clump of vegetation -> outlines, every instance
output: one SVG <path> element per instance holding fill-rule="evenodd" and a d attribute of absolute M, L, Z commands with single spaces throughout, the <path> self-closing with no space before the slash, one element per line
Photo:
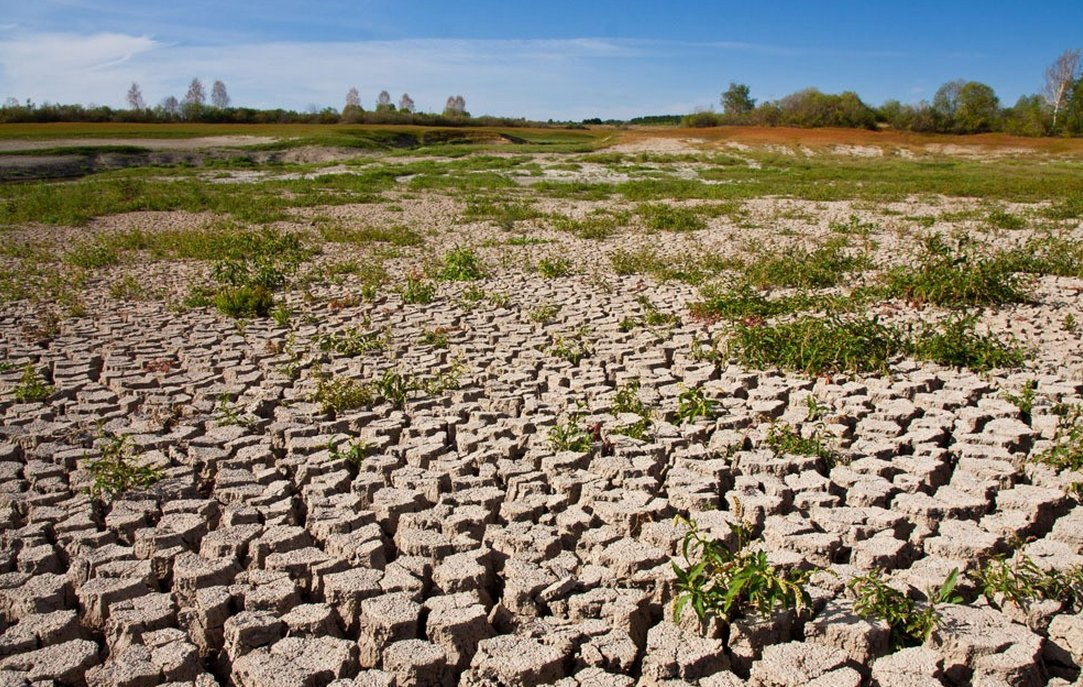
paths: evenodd
<path fill-rule="evenodd" d="M 610 237 L 622 226 L 627 224 L 630 218 L 630 213 L 624 212 L 613 213 L 602 210 L 596 210 L 580 220 L 561 215 L 554 216 L 551 220 L 553 228 L 557 230 L 571 233 L 581 239 L 588 240 L 604 240 Z"/>
<path fill-rule="evenodd" d="M 582 359 L 590 356 L 593 352 L 593 344 L 587 337 L 586 329 L 581 329 L 574 333 L 566 336 L 558 335 L 554 336 L 553 343 L 549 350 L 553 356 L 565 360 L 573 365 L 578 365 Z"/>
<path fill-rule="evenodd" d="M 970 241 L 961 239 L 953 247 L 938 234 L 932 234 L 923 240 L 923 248 L 916 265 L 901 265 L 887 272 L 884 278 L 889 295 L 919 304 L 929 304 L 948 307 L 987 305 L 1026 301 L 1027 297 L 1021 281 L 1004 259 L 979 255 Z"/>
<path fill-rule="evenodd" d="M 1030 424 L 1032 417 L 1032 413 L 1038 382 L 1034 379 L 1028 379 L 1023 383 L 1018 393 L 1008 392 L 1003 392 L 1002 397 L 1017 407 L 1024 421 Z"/>
<path fill-rule="evenodd" d="M 405 247 L 422 245 L 424 241 L 423 237 L 412 229 L 403 225 L 396 225 L 388 227 L 348 227 L 338 222 L 326 221 L 318 224 L 320 235 L 324 240 L 334 243 L 354 244 L 356 245 L 377 242 L 388 243 L 396 246 Z"/>
<path fill-rule="evenodd" d="M 852 578 L 848 585 L 855 597 L 854 610 L 863 617 L 883 620 L 890 626 L 890 642 L 893 649 L 921 645 L 937 626 L 939 619 L 936 603 L 960 603 L 963 599 L 954 591 L 958 580 L 958 570 L 953 570 L 938 590 L 928 592 L 929 602 L 920 604 L 902 592 L 890 586 L 883 580 L 882 571 L 875 569 L 863 575 Z"/>
<path fill-rule="evenodd" d="M 363 465 L 365 459 L 373 447 L 368 442 L 361 440 L 347 442 L 344 448 L 333 440 L 328 443 L 329 460 L 334 461 L 343 461 L 349 468 L 352 472 L 356 473 Z"/>
<path fill-rule="evenodd" d="M 992 334 L 980 334 L 975 331 L 976 315 L 952 317 L 936 326 L 926 325 L 908 347 L 916 358 L 954 367 L 982 371 L 998 368 L 1009 368 L 1022 366 L 1025 352 L 1019 346 L 1002 342 Z"/>
<path fill-rule="evenodd" d="M 740 269 L 751 283 L 762 288 L 773 286 L 807 288 L 825 288 L 839 285 L 848 279 L 850 274 L 867 269 L 870 259 L 863 253 L 852 254 L 844 237 L 836 237 L 810 251 L 797 246 L 777 251 L 759 251 Z"/>
<path fill-rule="evenodd" d="M 101 456 L 86 466 L 93 479 L 93 483 L 89 489 L 91 496 L 97 500 L 112 499 L 117 495 L 135 488 L 146 488 L 159 481 L 164 475 L 162 471 L 154 467 L 137 463 L 138 454 L 129 435 L 102 434 L 98 441 Z"/>
<path fill-rule="evenodd" d="M 538 261 L 537 267 L 539 274 L 547 278 L 554 278 L 567 276 L 571 271 L 571 263 L 567 259 L 559 257 L 553 258 L 543 258 Z"/>
<path fill-rule="evenodd" d="M 822 424 L 818 425 L 810 436 L 803 436 L 798 429 L 788 423 L 777 422 L 770 425 L 764 444 L 777 456 L 790 455 L 800 455 L 820 458 L 829 469 L 838 463 L 840 458 L 838 451 L 828 445 Z"/>
<path fill-rule="evenodd" d="M 555 304 L 543 304 L 531 310 L 528 314 L 530 320 L 537 323 L 544 324 L 551 322 L 560 310 L 562 306 Z"/>
<path fill-rule="evenodd" d="M 861 318 L 847 319 L 804 316 L 794 320 L 777 324 L 737 323 L 727 345 L 727 353 L 745 365 L 757 368 L 775 367 L 815 375 L 841 371 L 886 371 L 889 360 L 904 350 L 904 341 L 898 329 L 882 323 L 876 318 Z"/>
<path fill-rule="evenodd" d="M 706 227 L 706 223 L 700 213 L 694 208 L 670 205 L 662 203 L 646 203 L 638 206 L 635 211 L 643 220 L 647 228 L 656 231 L 686 232 L 702 230 Z"/>
<path fill-rule="evenodd" d="M 222 426 L 238 426 L 247 427 L 252 425 L 254 420 L 233 402 L 228 394 L 220 394 L 217 407 L 218 414 L 217 425 Z"/>
<path fill-rule="evenodd" d="M 337 378 L 322 374 L 318 374 L 316 388 L 312 396 L 313 401 L 320 404 L 323 413 L 339 413 L 362 408 L 372 405 L 374 398 L 373 390 L 369 385 L 359 380 L 347 378 Z"/>
<path fill-rule="evenodd" d="M 377 395 L 397 409 L 403 409 L 411 393 L 422 388 L 415 379 L 396 370 L 385 370 L 379 379 L 373 384 L 373 388 Z"/>
<path fill-rule="evenodd" d="M 542 215 L 532 204 L 521 201 L 500 202 L 486 198 L 476 198 L 468 201 L 462 220 L 469 221 L 490 221 L 499 227 L 506 230 L 512 230 L 517 222 L 538 218 Z"/>
<path fill-rule="evenodd" d="M 613 428 L 612 433 L 622 435 L 641 440 L 645 439 L 648 431 L 653 423 L 651 409 L 639 398 L 640 383 L 639 379 L 633 379 L 626 384 L 618 388 L 614 396 L 612 411 L 613 415 L 630 414 L 638 415 L 639 419 L 633 422 Z"/>
<path fill-rule="evenodd" d="M 751 318 L 764 319 L 790 311 L 790 302 L 788 298 L 770 299 L 746 280 L 739 280 L 735 282 L 710 284 L 699 289 L 703 300 L 690 304 L 689 308 L 694 317 L 704 319 L 722 318 L 732 320 L 743 320 Z"/>
<path fill-rule="evenodd" d="M 116 300 L 133 301 L 147 300 L 150 296 L 144 284 L 131 275 L 125 275 L 110 284 L 109 291 L 110 296 Z"/>
<path fill-rule="evenodd" d="M 585 453 L 591 451 L 593 446 L 593 435 L 580 425 L 580 417 L 578 413 L 572 412 L 564 423 L 558 423 L 551 428 L 548 434 L 549 442 L 554 451 L 570 451 L 580 453 Z"/>
<path fill-rule="evenodd" d="M 38 403 L 43 402 L 55 392 L 55 387 L 49 384 L 29 362 L 24 367 L 19 382 L 12 392 L 16 401 L 20 403 Z"/>
<path fill-rule="evenodd" d="M 671 563 L 676 577 L 677 594 L 674 605 L 674 617 L 679 622 L 684 610 L 690 607 L 701 621 L 710 617 L 716 617 L 725 622 L 753 613 L 766 618 L 778 608 L 792 608 L 800 611 L 810 606 L 811 598 L 805 587 L 816 570 L 780 569 L 770 564 L 763 548 L 753 546 L 750 529 L 745 525 L 729 524 L 737 542 L 732 547 L 721 541 L 709 538 L 700 531 L 694 521 L 680 520 L 689 528 L 682 541 L 680 552 L 685 564 Z"/>
<path fill-rule="evenodd" d="M 1060 416 L 1054 435 L 1051 446 L 1033 458 L 1036 462 L 1050 466 L 1059 471 L 1064 470 L 1083 470 L 1083 406 L 1076 405 L 1058 408 Z"/>
<path fill-rule="evenodd" d="M 829 223 L 829 229 L 835 233 L 847 235 L 854 235 L 862 237 L 867 237 L 878 229 L 877 225 L 871 222 L 862 221 L 858 215 L 851 214 L 846 222 L 838 221 L 833 221 Z"/>
<path fill-rule="evenodd" d="M 626 317 L 618 324 L 621 330 L 627 332 L 631 331 L 637 327 L 642 326 L 652 330 L 668 328 L 678 326 L 682 320 L 676 315 L 664 312 L 645 295 L 640 295 L 635 298 L 643 313 L 637 317 Z"/>
<path fill-rule="evenodd" d="M 322 335 L 317 339 L 321 350 L 326 351 L 333 351 L 349 357 L 356 357 L 365 353 L 383 350 L 388 342 L 388 331 L 368 331 L 359 327 L 355 327 L 336 333 L 330 333 Z"/>
<path fill-rule="evenodd" d="M 236 319 L 269 316 L 275 304 L 274 296 L 264 285 L 250 285 L 226 286 L 213 295 L 211 302 L 220 312 Z"/>
<path fill-rule="evenodd" d="M 432 302 L 435 296 L 436 290 L 436 285 L 415 275 L 407 275 L 405 282 L 399 290 L 403 303 L 410 304 L 428 304 Z"/>
<path fill-rule="evenodd" d="M 1028 555 L 1017 551 L 1010 559 L 1000 555 L 987 561 L 977 570 L 970 574 L 977 584 L 980 591 L 990 603 L 999 605 L 1006 600 L 1023 607 L 1036 600 L 1054 600 L 1062 603 L 1073 612 L 1079 612 L 1083 603 L 1083 565 L 1064 570 L 1042 570 Z"/>
<path fill-rule="evenodd" d="M 457 247 L 446 253 L 443 257 L 443 265 L 437 275 L 440 279 L 451 281 L 471 281 L 484 278 L 485 271 L 480 259 L 472 249 L 465 247 Z"/>
<path fill-rule="evenodd" d="M 701 419 L 710 420 L 716 416 L 718 403 L 715 399 L 708 398 L 700 385 L 683 390 L 678 396 L 678 407 L 676 411 L 677 425 L 695 422 Z"/>
<path fill-rule="evenodd" d="M 1022 246 L 997 254 L 997 260 L 1004 270 L 1033 274 L 1043 274 L 1083 278 L 1083 241 L 1077 240 L 1066 234 L 1055 234 L 1051 231 L 1029 238 Z"/>
<path fill-rule="evenodd" d="M 120 264 L 120 253 L 117 247 L 106 239 L 98 239 L 76 244 L 63 255 L 63 263 L 84 269 L 95 269 Z"/>
<path fill-rule="evenodd" d="M 448 331 L 440 326 L 432 329 L 427 329 L 423 331 L 419 339 L 422 344 L 438 348 L 447 348 L 449 342 Z"/>

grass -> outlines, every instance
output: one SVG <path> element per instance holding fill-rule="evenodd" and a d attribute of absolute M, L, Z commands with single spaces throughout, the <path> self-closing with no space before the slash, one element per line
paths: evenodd
<path fill-rule="evenodd" d="M 810 251 L 797 245 L 779 250 L 762 250 L 754 252 L 740 269 L 751 283 L 762 288 L 773 287 L 824 288 L 835 286 L 850 280 L 853 273 L 862 271 L 869 266 L 869 259 L 862 253 L 854 253 L 848 249 L 848 242 L 845 237 L 831 239 Z"/>
<path fill-rule="evenodd" d="M 13 390 L 13 398 L 20 403 L 40 403 L 45 401 L 55 392 L 55 388 L 46 381 L 31 363 L 24 366 L 19 382 Z"/>
<path fill-rule="evenodd" d="M 903 340 L 898 330 L 882 323 L 876 318 L 860 318 L 844 319 L 836 317 L 825 318 L 805 315 L 791 321 L 775 324 L 749 323 L 735 323 L 733 332 L 727 344 L 727 353 L 743 364 L 755 368 L 775 367 L 815 375 L 841 371 L 867 372 L 871 371 L 886 372 L 889 361 L 903 351 Z"/>
<path fill-rule="evenodd" d="M 335 243 L 359 245 L 375 242 L 380 242 L 402 247 L 418 246 L 424 244 L 424 238 L 415 231 L 403 225 L 396 225 L 388 227 L 349 227 L 337 222 L 323 222 L 318 225 L 320 235 L 324 240 Z"/>
<path fill-rule="evenodd" d="M 678 425 L 695 422 L 699 420 L 709 420 L 715 417 L 718 405 L 717 401 L 707 397 L 702 387 L 685 388 L 678 396 L 678 406 L 676 412 L 676 421 Z"/>
<path fill-rule="evenodd" d="M 541 217 L 542 213 L 531 204 L 523 201 L 500 201 L 487 198 L 475 198 L 468 201 L 466 209 L 462 217 L 463 221 L 469 222 L 478 221 L 489 221 L 501 228 L 507 230 L 513 229 L 516 223 Z"/>
<path fill-rule="evenodd" d="M 1079 612 L 1083 603 L 1083 566 L 1077 565 L 1065 570 L 1043 570 L 1028 555 L 1017 551 L 1011 558 L 999 556 L 987 561 L 970 574 L 978 586 L 980 593 L 991 603 L 999 607 L 1006 601 L 1024 607 L 1037 600 L 1051 600 L 1063 603 L 1068 611 Z"/>
<path fill-rule="evenodd" d="M 1060 408 L 1060 416 L 1051 446 L 1033 457 L 1034 461 L 1052 467 L 1057 470 L 1083 470 L 1083 406 L 1076 405 Z"/>
<path fill-rule="evenodd" d="M 449 281 L 471 281 L 485 278 L 486 272 L 481 260 L 472 249 L 465 247 L 457 247 L 445 253 L 442 259 L 442 266 L 437 272 L 436 276 L 441 279 Z"/>
<path fill-rule="evenodd" d="M 563 215 L 553 215 L 550 219 L 551 226 L 556 230 L 570 233 L 581 239 L 588 240 L 604 240 L 610 238 L 630 221 L 631 213 L 623 211 L 614 212 L 600 209 L 591 212 L 581 219 L 576 219 Z"/>
<path fill-rule="evenodd" d="M 1024 350 L 1014 342 L 1004 342 L 990 334 L 978 334 L 975 329 L 977 315 L 955 315 L 937 325 L 924 325 L 919 333 L 911 342 L 908 348 L 913 357 L 951 367 L 968 369 L 981 372 L 997 368 L 1014 368 L 1022 365 L 1025 357 Z"/>
<path fill-rule="evenodd" d="M 653 231 L 689 232 L 701 230 L 707 228 L 701 212 L 694 208 L 670 205 L 662 203 L 646 203 L 638 206 L 635 211 L 647 228 Z"/>

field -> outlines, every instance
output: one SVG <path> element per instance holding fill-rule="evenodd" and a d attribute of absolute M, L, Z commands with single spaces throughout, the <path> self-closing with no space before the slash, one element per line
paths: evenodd
<path fill-rule="evenodd" d="M 0 251 L 0 678 L 65 684 L 334 685 L 1065 685 L 1078 684 L 1083 644 L 1083 141 L 739 128 L 700 130 L 423 129 L 418 127 L 45 125 L 0 128 Z"/>

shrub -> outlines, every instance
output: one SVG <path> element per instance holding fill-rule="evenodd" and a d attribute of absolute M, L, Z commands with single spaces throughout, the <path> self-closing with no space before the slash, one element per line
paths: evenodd
<path fill-rule="evenodd" d="M 406 277 L 405 284 L 398 290 L 404 304 L 427 304 L 432 302 L 435 296 L 436 290 L 436 285 L 431 282 L 424 280 L 412 275 Z"/>
<path fill-rule="evenodd" d="M 926 325 L 909 347 L 916 358 L 959 368 L 966 368 L 977 371 L 985 371 L 995 368 L 1009 368 L 1021 366 L 1024 360 L 1024 351 L 1017 346 L 1006 344 L 990 334 L 978 334 L 975 330 L 977 315 L 951 317 L 937 326 Z"/>
<path fill-rule="evenodd" d="M 453 249 L 443 256 L 443 266 L 438 273 L 439 278 L 450 281 L 470 281 L 480 279 L 485 276 L 485 271 L 480 260 L 473 250 L 463 247 Z"/>
<path fill-rule="evenodd" d="M 31 363 L 27 363 L 24 367 L 20 380 L 13 392 L 15 400 L 20 403 L 39 403 L 45 401 L 56 390 L 38 372 Z"/>
<path fill-rule="evenodd" d="M 962 600 L 954 592 L 958 577 L 958 570 L 953 570 L 938 590 L 928 594 L 930 601 L 922 605 L 884 582 L 881 570 L 875 569 L 866 574 L 852 578 L 848 585 L 855 597 L 854 607 L 856 612 L 863 617 L 883 620 L 889 625 L 891 632 L 890 641 L 893 649 L 920 645 L 926 640 L 937 625 L 939 618 L 936 603 L 957 603 Z"/>
<path fill-rule="evenodd" d="M 234 318 L 267 317 L 270 313 L 274 305 L 274 298 L 272 294 L 266 287 L 257 284 L 253 286 L 249 285 L 226 287 L 214 295 L 212 302 L 219 311 Z"/>
<path fill-rule="evenodd" d="M 718 402 L 707 397 L 701 387 L 694 387 L 683 390 L 678 396 L 678 407 L 676 413 L 677 424 L 694 422 L 700 419 L 711 419 L 715 416 Z"/>
<path fill-rule="evenodd" d="M 160 470 L 150 466 L 136 464 L 137 453 L 128 435 L 117 435 L 105 434 L 98 438 L 102 456 L 88 464 L 88 470 L 94 479 L 90 491 L 91 496 L 97 500 L 112 499 L 117 495 L 134 488 L 146 488 L 160 480 L 164 475 Z"/>

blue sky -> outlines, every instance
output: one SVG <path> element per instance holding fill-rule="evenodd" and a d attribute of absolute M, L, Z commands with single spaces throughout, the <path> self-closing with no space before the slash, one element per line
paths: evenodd
<path fill-rule="evenodd" d="M 294 108 L 341 107 L 347 90 L 356 85 L 369 109 L 380 90 L 411 95 L 421 110 L 440 110 L 449 95 L 462 94 L 471 113 L 565 119 L 687 112 L 717 105 L 719 92 L 731 81 L 748 83 L 757 99 L 774 99 L 811 85 L 829 93 L 850 89 L 874 105 L 893 97 L 908 103 L 930 98 L 941 83 L 959 77 L 989 83 L 1006 104 L 1040 90 L 1045 67 L 1064 49 L 1083 47 L 1083 2 L 980 2 L 737 2 L 681 3 L 551 0 L 547 2 L 391 0 L 334 0 L 306 3 L 282 0 L 0 0 L 0 98 L 122 106 L 129 83 L 137 81 L 152 105 L 169 95 L 182 97 L 191 78 L 225 81 L 235 105 Z"/>

